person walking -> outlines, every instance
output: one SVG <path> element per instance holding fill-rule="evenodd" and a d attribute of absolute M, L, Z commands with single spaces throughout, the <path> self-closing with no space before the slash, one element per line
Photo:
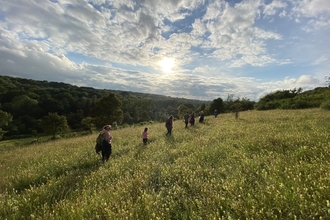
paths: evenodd
<path fill-rule="evenodd" d="M 166 137 L 168 135 L 171 135 L 172 130 L 173 126 L 173 116 L 172 115 L 170 116 L 169 117 L 166 121 L 165 126 L 167 129 Z"/>
<path fill-rule="evenodd" d="M 204 119 L 204 113 L 205 112 L 201 111 L 199 117 L 199 122 L 202 123 L 203 123 Z"/>
<path fill-rule="evenodd" d="M 216 118 L 218 115 L 217 109 L 215 109 L 214 112 L 214 117 Z"/>
<path fill-rule="evenodd" d="M 145 144 L 146 145 L 148 141 L 148 129 L 146 126 L 144 130 L 142 133 L 142 138 L 143 144 Z"/>
<path fill-rule="evenodd" d="M 111 142 L 113 137 L 112 136 L 110 133 L 111 127 L 111 125 L 105 125 L 100 133 L 103 137 L 102 147 L 101 151 L 102 155 L 102 162 L 108 161 L 112 152 L 112 147 Z"/>
<path fill-rule="evenodd" d="M 195 115 L 193 111 L 190 116 L 190 123 L 192 127 L 195 123 Z"/>
<path fill-rule="evenodd" d="M 184 115 L 184 118 L 183 116 L 185 124 L 185 128 L 188 128 L 189 119 L 189 115 L 187 111 Z"/>

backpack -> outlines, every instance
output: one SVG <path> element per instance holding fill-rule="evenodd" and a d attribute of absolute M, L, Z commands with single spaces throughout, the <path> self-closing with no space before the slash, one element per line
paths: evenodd
<path fill-rule="evenodd" d="M 101 145 L 102 147 L 103 143 L 104 138 L 102 134 L 99 134 L 96 140 L 96 144 Z"/>
<path fill-rule="evenodd" d="M 102 149 L 103 143 L 103 141 L 104 139 L 102 134 L 99 134 L 96 140 L 95 150 L 98 155 Z"/>

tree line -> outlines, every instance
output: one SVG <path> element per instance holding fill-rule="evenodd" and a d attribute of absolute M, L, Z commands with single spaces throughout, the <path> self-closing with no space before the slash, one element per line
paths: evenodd
<path fill-rule="evenodd" d="M 220 98 L 210 101 L 205 101 L 177 98 L 160 95 L 114 90 L 96 89 L 89 87 L 81 87 L 59 82 L 40 81 L 6 76 L 0 76 L 0 87 L 2 88 L 0 92 L 0 135 L 4 138 L 17 138 L 40 133 L 49 133 L 55 135 L 58 131 L 73 130 L 91 130 L 94 128 L 100 128 L 105 124 L 113 124 L 119 126 L 128 126 L 134 124 L 155 121 L 159 122 L 165 120 L 170 114 L 177 118 L 181 118 L 185 112 L 194 112 L 204 111 L 206 115 L 213 113 L 214 109 L 218 109 L 219 113 L 231 111 L 231 110 L 238 100 L 242 105 L 242 110 L 253 109 L 254 102 L 247 100 L 249 99 L 235 100 L 232 97 L 224 101 Z M 58 122 L 53 124 L 50 122 Z"/>
<path fill-rule="evenodd" d="M 330 100 L 330 87 L 317 88 L 303 93 L 301 88 L 297 89 L 278 91 L 266 95 L 257 102 L 244 98 L 237 97 L 233 94 L 228 95 L 226 99 L 217 98 L 212 101 L 203 101 L 171 97 L 167 96 L 134 92 L 102 89 L 96 89 L 89 87 L 80 87 L 64 83 L 33 80 L 6 76 L 0 76 L 0 138 L 16 138 L 45 133 L 54 134 L 69 130 L 87 130 L 91 131 L 96 128 L 100 128 L 105 124 L 111 124 L 122 127 L 156 121 L 157 122 L 164 121 L 171 114 L 177 119 L 181 119 L 185 113 L 204 111 L 204 115 L 212 115 L 215 109 L 220 113 L 234 112 L 237 118 L 240 111 L 253 110 L 266 110 L 279 108 L 284 109 L 309 108 L 329 105 L 326 100 Z"/>

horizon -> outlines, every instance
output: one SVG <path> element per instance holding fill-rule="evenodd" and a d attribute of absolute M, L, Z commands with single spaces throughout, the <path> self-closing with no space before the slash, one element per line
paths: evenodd
<path fill-rule="evenodd" d="M 162 96 L 177 99 L 184 99 L 192 101 L 205 102 L 211 102 L 218 98 L 222 98 L 224 102 L 225 101 L 227 100 L 226 98 L 218 97 L 214 98 L 216 99 L 209 100 L 205 100 L 193 99 L 181 97 L 167 96 L 167 95 L 151 93 L 139 92 L 130 91 L 118 90 L 114 90 L 108 89 L 98 88 L 87 86 L 81 86 L 75 85 L 68 83 L 52 81 L 42 80 L 37 80 L 25 78 L 18 77 L 14 77 L 12 78 L 17 78 L 29 80 L 40 81 L 38 82 L 46 81 L 49 83 L 62 83 L 67 84 L 71 86 L 76 86 L 80 88 L 89 88 L 99 90 L 109 90 L 111 93 L 112 91 L 119 92 L 125 92 L 132 93 L 145 94 L 147 95 Z M 318 88 L 328 88 L 328 86 L 324 86 L 320 87 L 314 87 L 316 88 L 301 91 L 300 93 L 302 93 L 314 90 Z M 257 99 L 259 100 L 249 100 L 251 101 L 258 102 L 261 100 Z M 265 96 L 271 94 L 272 92 L 265 94 Z M 283 90 L 276 90 L 274 92 L 281 91 L 285 91 Z M 231 98 L 237 98 L 235 96 Z M 294 88 L 294 89 L 298 89 L 299 88 Z M 13 76 L 9 76 L 7 77 L 11 77 Z M 292 90 L 292 89 L 288 89 L 288 90 Z M 241 98 L 243 97 L 238 97 Z M 260 98 L 263 98 L 264 96 L 263 97 Z M 244 96 L 243 98 L 245 98 Z"/>
<path fill-rule="evenodd" d="M 138 1 L 134 0 L 117 1 L 99 0 L 77 1 L 52 0 L 39 2 L 35 0 L 20 2 L 4 0 L 0 12 L 0 75 L 52 82 L 61 82 L 82 87 L 133 92 L 160 95 L 202 101 L 211 101 L 219 97 L 224 100 L 230 95 L 255 101 L 272 92 L 302 88 L 303 92 L 327 85 L 324 77 L 329 76 L 330 59 L 330 0 L 311 0 L 307 1 L 285 0 L 213 0 Z"/>

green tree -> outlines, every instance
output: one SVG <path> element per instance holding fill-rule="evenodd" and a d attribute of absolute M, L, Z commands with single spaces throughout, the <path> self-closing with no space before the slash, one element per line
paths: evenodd
<path fill-rule="evenodd" d="M 17 118 L 20 116 L 27 115 L 34 117 L 35 115 L 39 115 L 40 111 L 41 111 L 38 106 L 38 101 L 33 99 L 32 99 L 26 95 L 22 95 L 14 98 L 11 105 L 12 109 L 13 116 Z"/>
<path fill-rule="evenodd" d="M 94 118 L 94 122 L 97 127 L 101 127 L 106 124 L 111 124 L 116 121 L 119 124 L 121 124 L 123 117 L 123 112 L 121 108 L 122 104 L 122 102 L 118 99 L 114 93 L 110 93 L 106 96 L 105 96 L 98 101 L 92 111 L 92 115 Z"/>
<path fill-rule="evenodd" d="M 0 140 L 2 137 L 4 133 L 5 135 L 6 131 L 3 131 L 1 127 L 1 126 L 5 125 L 9 125 L 7 124 L 12 121 L 12 116 L 8 113 L 0 110 Z"/>
<path fill-rule="evenodd" d="M 82 121 L 84 117 L 84 113 L 83 110 L 79 109 L 81 110 L 79 110 L 75 113 L 72 112 L 66 115 L 65 115 L 67 119 L 68 125 L 69 125 L 71 129 L 80 129 L 81 127 L 81 121 Z"/>
<path fill-rule="evenodd" d="M 175 117 L 178 117 L 178 110 L 174 107 L 170 105 L 166 108 L 166 111 L 168 116 L 167 117 L 171 115 Z"/>
<path fill-rule="evenodd" d="M 287 99 L 293 99 L 297 96 L 302 92 L 302 88 L 298 88 L 298 89 L 295 88 L 291 90 L 285 90 L 273 92 L 268 94 L 261 98 L 260 99 L 255 105 L 255 109 L 258 110 L 267 110 L 274 109 L 283 108 L 288 105 L 286 104 L 288 103 Z M 283 103 L 283 107 L 282 105 Z"/>
<path fill-rule="evenodd" d="M 123 115 L 123 123 L 132 124 L 133 123 L 133 119 L 128 112 L 125 112 Z"/>
<path fill-rule="evenodd" d="M 203 103 L 201 105 L 200 104 L 196 110 L 197 113 L 202 112 L 200 111 L 205 111 L 206 107 L 206 105 L 207 104 Z"/>
<path fill-rule="evenodd" d="M 185 104 L 181 104 L 178 108 L 178 118 L 181 119 L 183 118 L 184 114 L 188 112 L 189 113 L 193 112 L 192 111 L 192 109 L 187 107 Z"/>
<path fill-rule="evenodd" d="M 330 101 L 327 101 L 323 102 L 320 106 L 320 108 L 326 110 L 330 110 Z"/>
<path fill-rule="evenodd" d="M 219 97 L 219 98 L 213 100 L 210 104 L 210 106 L 208 110 L 209 110 L 209 114 L 213 114 L 214 110 L 216 109 L 218 113 L 223 113 L 224 111 L 224 104 L 223 100 Z"/>
<path fill-rule="evenodd" d="M 54 135 L 53 136 L 54 139 L 58 133 L 67 131 L 69 128 L 67 121 L 65 116 L 60 116 L 56 113 L 48 113 L 48 115 L 43 117 L 41 123 L 41 127 L 44 129 L 46 133 Z"/>
<path fill-rule="evenodd" d="M 94 121 L 93 123 L 94 119 L 91 117 L 87 117 L 83 119 L 82 118 L 81 124 L 87 128 L 88 128 L 91 133 L 94 131 L 92 130 L 94 127 Z"/>

